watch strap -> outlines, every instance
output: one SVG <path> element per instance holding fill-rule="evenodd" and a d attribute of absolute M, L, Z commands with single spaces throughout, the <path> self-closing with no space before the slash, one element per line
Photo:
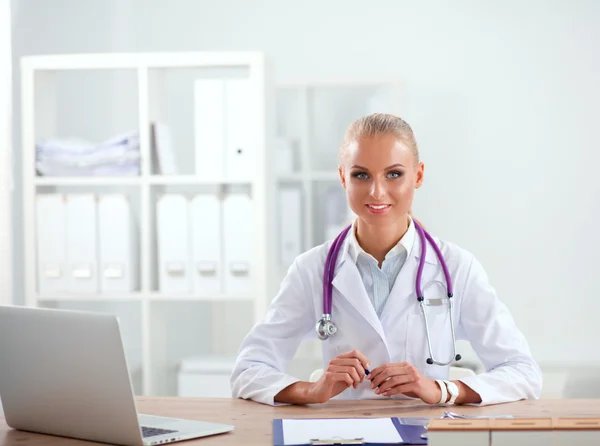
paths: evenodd
<path fill-rule="evenodd" d="M 445 404 L 448 396 L 447 387 L 444 381 L 442 380 L 436 380 L 436 382 L 439 386 L 441 390 L 441 396 L 440 400 L 438 404 Z"/>

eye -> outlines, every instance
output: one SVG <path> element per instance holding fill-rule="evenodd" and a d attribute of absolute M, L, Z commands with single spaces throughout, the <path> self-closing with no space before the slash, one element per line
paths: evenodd
<path fill-rule="evenodd" d="M 356 172 L 352 173 L 352 176 L 359 179 L 368 179 L 368 174 L 367 174 L 364 172 Z"/>
<path fill-rule="evenodd" d="M 403 172 L 399 171 L 392 171 L 388 173 L 388 178 L 395 179 L 396 179 L 402 176 L 403 174 Z"/>

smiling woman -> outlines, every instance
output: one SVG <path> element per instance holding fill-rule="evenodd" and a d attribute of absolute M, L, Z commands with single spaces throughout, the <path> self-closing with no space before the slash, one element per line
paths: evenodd
<path fill-rule="evenodd" d="M 492 404 L 539 397 L 541 390 L 541 371 L 531 355 L 526 341 L 504 304 L 498 299 L 483 268 L 471 253 L 427 233 L 411 215 L 414 194 L 424 181 L 424 164 L 420 161 L 415 137 L 409 125 L 399 117 L 386 114 L 373 114 L 359 119 L 350 125 L 340 149 L 339 176 L 350 206 L 357 218 L 334 239 L 299 256 L 290 268 L 264 320 L 257 324 L 243 342 L 231 379 L 233 395 L 269 404 L 282 403 L 303 404 L 325 402 L 332 398 L 356 399 L 377 398 L 417 398 L 429 404 Z M 303 382 L 284 372 L 301 342 L 316 335 L 322 340 L 324 374 L 315 382 Z M 449 381 L 449 365 L 462 358 L 455 352 L 456 340 L 468 340 L 489 372 Z"/>

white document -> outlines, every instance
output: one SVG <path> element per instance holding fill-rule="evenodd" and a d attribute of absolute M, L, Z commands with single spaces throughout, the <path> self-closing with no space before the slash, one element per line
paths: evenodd
<path fill-rule="evenodd" d="M 60 194 L 44 194 L 36 197 L 37 274 L 38 278 L 38 293 L 43 294 L 66 291 L 68 287 L 66 271 L 66 208 L 64 196 Z"/>
<path fill-rule="evenodd" d="M 204 177 L 222 178 L 224 174 L 225 148 L 225 122 L 225 86 L 224 81 L 216 79 L 199 79 L 194 82 L 194 121 L 195 143 L 195 173 Z"/>
<path fill-rule="evenodd" d="M 152 142 L 153 158 L 153 162 L 155 166 L 155 172 L 164 175 L 173 175 L 177 174 L 177 169 L 175 159 L 172 135 L 170 128 L 166 124 L 159 122 L 154 122 L 152 125 L 152 134 L 153 138 Z"/>
<path fill-rule="evenodd" d="M 140 161 L 140 150 L 139 135 L 137 130 L 120 135 L 98 144 L 76 138 L 42 140 L 36 144 L 36 168 L 45 176 L 92 176 L 96 175 L 123 176 L 139 175 Z"/>
<path fill-rule="evenodd" d="M 130 206 L 125 196 L 119 194 L 99 195 L 98 204 L 98 223 L 100 282 L 100 291 L 104 293 L 109 292 L 130 292 L 133 288 L 133 274 L 132 243 L 133 239 Z"/>
<path fill-rule="evenodd" d="M 192 260 L 193 292 L 197 295 L 202 295 L 221 292 L 222 265 L 221 256 L 221 220 L 220 215 L 221 205 L 217 196 L 210 194 L 199 194 L 194 197 L 190 205 L 190 223 L 193 249 Z"/>
<path fill-rule="evenodd" d="M 279 189 L 279 217 L 280 243 L 280 261 L 283 266 L 288 267 L 292 264 L 294 260 L 302 251 L 301 241 L 302 237 L 302 225 L 301 202 L 302 198 L 300 189 L 297 187 L 292 188 Z"/>
<path fill-rule="evenodd" d="M 253 174 L 255 158 L 255 151 L 257 124 L 253 121 L 256 114 L 256 101 L 253 94 L 250 81 L 246 79 L 236 79 L 226 81 L 226 99 L 225 103 L 226 121 L 226 145 L 225 178 L 236 180 L 250 180 Z"/>
<path fill-rule="evenodd" d="M 98 281 L 96 220 L 96 199 L 94 194 L 68 194 L 67 198 L 66 209 L 67 250 L 69 291 L 75 293 L 98 293 Z"/>
<path fill-rule="evenodd" d="M 339 189 L 338 187 L 330 187 L 325 191 L 323 204 L 324 208 L 324 212 L 325 240 L 332 240 L 349 224 L 348 219 L 348 209 L 346 197 L 344 195 L 344 191 Z"/>
<path fill-rule="evenodd" d="M 397 444 L 403 441 L 401 436 L 392 422 L 391 418 L 350 418 L 348 419 L 286 419 L 282 420 L 283 439 L 285 445 L 300 445 L 311 444 L 311 439 L 329 440 L 330 439 L 349 439 L 362 438 L 365 443 L 385 443 Z"/>
<path fill-rule="evenodd" d="M 225 279 L 224 290 L 227 294 L 245 295 L 252 291 L 253 286 L 252 281 L 253 272 L 251 263 L 253 259 L 253 212 L 251 199 L 247 195 L 239 193 L 230 195 L 225 198 L 223 206 L 224 256 Z"/>
<path fill-rule="evenodd" d="M 180 293 L 191 291 L 189 234 L 188 219 L 188 202 L 184 196 L 176 194 L 165 194 L 157 201 L 157 227 L 158 249 L 159 287 L 161 293 L 175 292 Z"/>

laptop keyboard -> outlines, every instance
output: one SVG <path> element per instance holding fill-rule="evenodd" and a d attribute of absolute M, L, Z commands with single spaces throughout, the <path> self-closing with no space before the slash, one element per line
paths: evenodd
<path fill-rule="evenodd" d="M 172 433 L 177 432 L 176 430 L 171 430 L 165 429 L 155 428 L 144 426 L 141 427 L 142 431 L 142 435 L 144 438 L 154 436 Z"/>

